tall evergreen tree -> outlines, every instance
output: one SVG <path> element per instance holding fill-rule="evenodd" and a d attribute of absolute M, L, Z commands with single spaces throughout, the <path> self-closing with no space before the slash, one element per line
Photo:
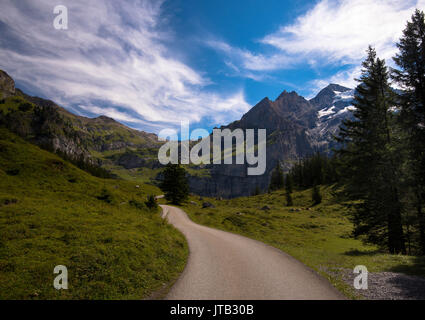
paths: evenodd
<path fill-rule="evenodd" d="M 271 191 L 282 189 L 284 186 L 284 178 L 282 170 L 280 166 L 279 162 L 278 162 L 275 169 L 273 170 L 270 182 L 269 189 Z"/>
<path fill-rule="evenodd" d="M 293 180 L 291 175 L 287 173 L 285 181 L 285 185 L 286 193 L 287 191 L 290 195 L 293 191 Z"/>
<path fill-rule="evenodd" d="M 291 193 L 287 191 L 286 191 L 285 195 L 286 199 L 286 206 L 290 207 L 293 206 L 293 202 Z"/>
<path fill-rule="evenodd" d="M 313 205 L 317 205 L 321 203 L 322 201 L 322 196 L 320 192 L 320 187 L 317 185 L 315 185 L 312 190 L 312 197 Z"/>
<path fill-rule="evenodd" d="M 186 175 L 186 170 L 179 165 L 173 164 L 168 164 L 165 169 L 163 174 L 164 174 L 163 180 L 160 185 L 161 190 L 165 193 L 165 198 L 172 203 L 178 205 L 187 200 L 189 193 L 189 187 Z"/>
<path fill-rule="evenodd" d="M 285 188 L 286 206 L 289 206 L 287 207 L 293 206 L 292 194 L 293 190 L 293 182 L 292 175 L 288 174 L 287 173 L 285 180 Z"/>
<path fill-rule="evenodd" d="M 425 191 L 425 16 L 423 11 L 416 10 L 412 17 L 412 21 L 408 23 L 398 44 L 399 52 L 394 59 L 398 69 L 392 69 L 392 79 L 403 89 L 397 98 L 397 102 L 401 110 L 401 114 L 400 118 L 407 137 L 409 149 L 408 159 L 408 172 L 413 196 L 415 200 L 414 206 L 416 211 L 417 219 L 417 227 L 419 231 L 419 240 L 421 253 L 425 255 L 425 215 L 424 211 Z"/>
<path fill-rule="evenodd" d="M 399 165 L 394 154 L 391 124 L 393 120 L 393 114 L 390 109 L 394 104 L 392 100 L 393 94 L 388 81 L 388 71 L 383 60 L 377 58 L 375 50 L 369 46 L 367 59 L 362 63 L 363 69 L 356 91 L 354 104 L 356 108 L 354 112 L 355 120 L 348 120 L 344 122 L 340 129 L 339 141 L 346 145 L 338 152 L 343 166 L 340 171 L 345 182 L 347 195 L 353 199 L 362 200 L 356 205 L 353 217 L 356 235 L 365 235 L 368 241 L 388 248 L 389 252 L 394 254 L 406 252 L 402 221 L 402 208 L 400 200 L 400 192 L 398 184 L 399 172 Z"/>

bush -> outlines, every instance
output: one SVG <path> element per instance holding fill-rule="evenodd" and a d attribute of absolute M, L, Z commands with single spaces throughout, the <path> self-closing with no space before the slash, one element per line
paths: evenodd
<path fill-rule="evenodd" d="M 103 188 L 100 195 L 96 197 L 99 200 L 104 201 L 108 203 L 111 203 L 112 201 L 112 196 L 107 189 Z"/>
<path fill-rule="evenodd" d="M 157 203 L 154 195 L 149 195 L 147 198 L 147 202 L 146 200 L 145 204 L 148 208 L 152 210 L 158 208 L 158 204 Z"/>
<path fill-rule="evenodd" d="M 131 200 L 130 199 L 129 204 L 132 206 L 138 209 L 144 209 L 145 206 L 143 205 L 144 204 L 136 200 Z"/>

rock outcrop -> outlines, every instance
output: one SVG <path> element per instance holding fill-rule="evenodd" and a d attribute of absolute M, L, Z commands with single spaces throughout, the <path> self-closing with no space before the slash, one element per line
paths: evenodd
<path fill-rule="evenodd" d="M 5 72 L 1 70 L 0 71 L 0 99 L 4 99 L 9 97 L 15 95 L 15 83 L 13 79 Z"/>

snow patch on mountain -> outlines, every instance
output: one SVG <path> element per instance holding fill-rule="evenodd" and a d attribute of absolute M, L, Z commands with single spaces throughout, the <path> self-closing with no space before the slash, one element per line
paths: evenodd
<path fill-rule="evenodd" d="M 354 111 L 356 108 L 352 105 L 350 105 L 337 112 L 336 116 L 340 115 L 347 112 Z"/>
<path fill-rule="evenodd" d="M 350 101 L 354 99 L 354 90 L 349 90 L 347 91 L 342 92 L 336 91 L 334 91 L 335 96 L 334 97 L 334 102 L 341 101 Z"/>
<path fill-rule="evenodd" d="M 333 106 L 329 108 L 325 108 L 318 111 L 318 117 L 319 119 L 324 117 L 335 113 L 335 106 Z"/>

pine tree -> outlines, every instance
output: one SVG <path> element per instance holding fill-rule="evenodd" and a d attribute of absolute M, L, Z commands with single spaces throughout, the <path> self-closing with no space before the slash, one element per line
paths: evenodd
<path fill-rule="evenodd" d="M 286 175 L 285 184 L 285 188 L 287 193 L 291 194 L 293 191 L 293 180 L 291 175 L 289 174 Z"/>
<path fill-rule="evenodd" d="M 355 228 L 355 235 L 366 235 L 367 241 L 387 247 L 390 253 L 406 253 L 402 222 L 402 209 L 398 182 L 399 176 L 399 165 L 394 154 L 394 148 L 391 125 L 393 121 L 391 108 L 394 104 L 393 100 L 393 94 L 388 82 L 388 71 L 383 60 L 377 58 L 375 50 L 369 46 L 367 59 L 362 63 L 363 69 L 356 91 L 354 104 L 356 108 L 354 115 L 356 119 L 344 121 L 340 129 L 338 141 L 345 145 L 339 152 L 343 168 L 340 170 L 346 183 L 347 196 L 353 199 L 362 200 L 356 205 L 353 217 Z"/>
<path fill-rule="evenodd" d="M 261 191 L 260 193 L 260 189 L 258 185 L 256 185 L 256 187 L 252 195 L 255 196 L 260 195 Z"/>
<path fill-rule="evenodd" d="M 320 187 L 317 185 L 315 185 L 312 190 L 312 197 L 313 205 L 317 205 L 321 203 L 322 201 L 322 197 L 320 191 Z"/>
<path fill-rule="evenodd" d="M 278 190 L 283 188 L 284 186 L 284 178 L 283 173 L 280 166 L 279 162 L 278 162 L 276 167 L 272 173 L 271 179 L 270 181 L 269 190 L 272 191 Z"/>
<path fill-rule="evenodd" d="M 286 206 L 291 207 L 289 206 L 293 206 L 293 202 L 291 193 L 287 190 L 285 194 L 286 198 Z"/>
<path fill-rule="evenodd" d="M 419 242 L 421 253 L 425 256 L 425 215 L 424 211 L 425 191 L 425 82 L 425 16 L 423 11 L 416 10 L 412 17 L 412 21 L 408 23 L 398 44 L 399 52 L 394 59 L 398 69 L 392 69 L 392 79 L 403 89 L 397 98 L 397 103 L 401 110 L 401 114 L 400 118 L 407 138 L 407 145 L 409 146 L 408 163 L 407 161 L 409 177 L 412 193 L 415 200 L 414 206 L 416 212 L 417 220 L 416 224 L 419 231 Z"/>
<path fill-rule="evenodd" d="M 185 169 L 179 165 L 173 164 L 168 164 L 165 169 L 163 174 L 164 176 L 163 180 L 160 185 L 161 190 L 165 193 L 165 198 L 172 203 L 178 205 L 187 200 L 189 193 L 189 188 Z"/>

